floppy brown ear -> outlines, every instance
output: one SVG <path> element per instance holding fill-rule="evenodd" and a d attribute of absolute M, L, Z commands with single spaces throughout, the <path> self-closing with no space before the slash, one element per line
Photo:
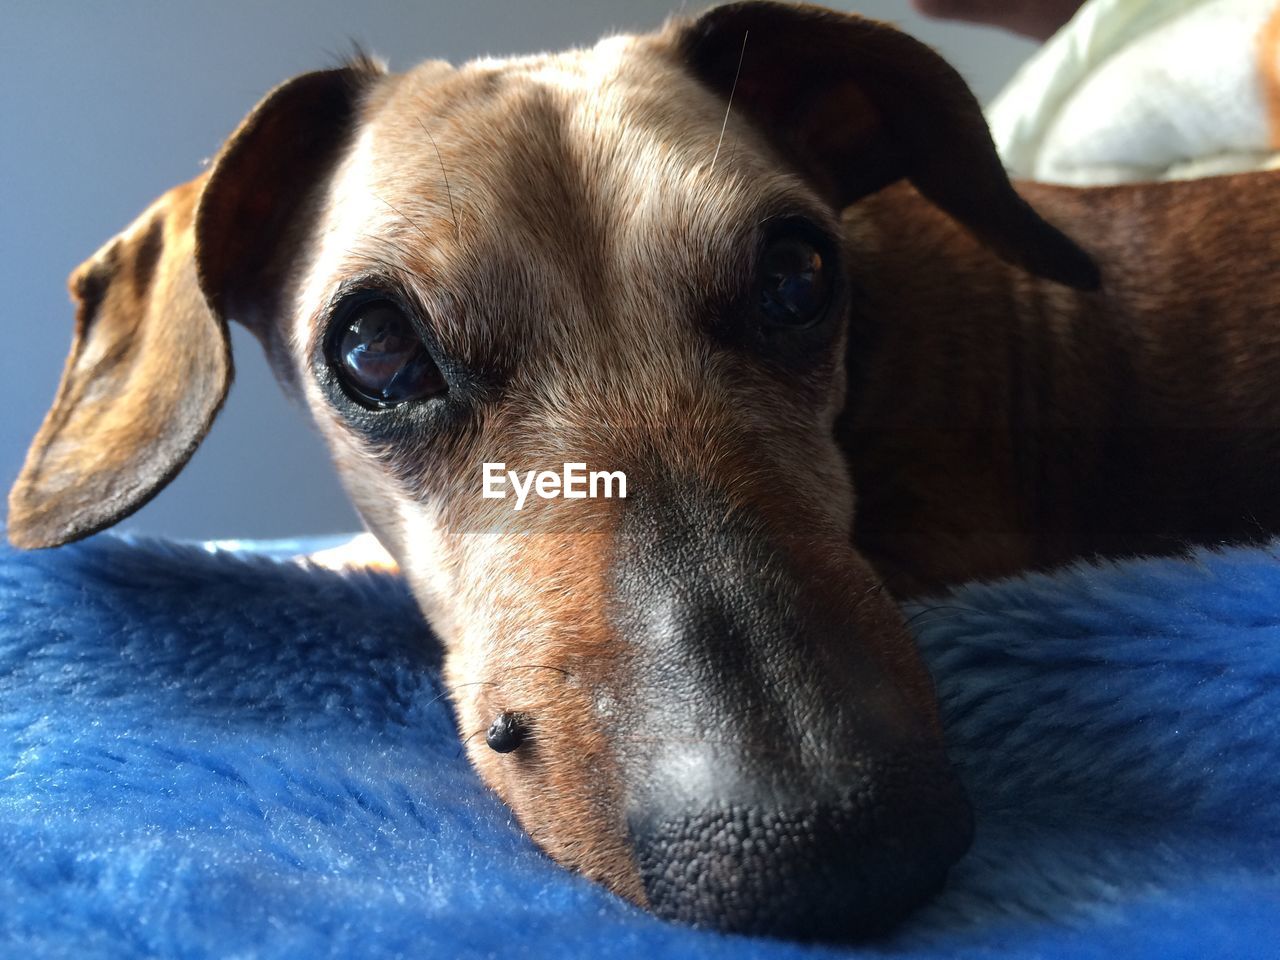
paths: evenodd
<path fill-rule="evenodd" d="M 54 403 L 37 435 L 9 498 L 8 536 L 15 545 L 27 548 L 53 546 L 93 533 L 135 510 L 160 489 L 190 457 L 220 407 L 233 374 L 226 325 L 210 311 L 196 281 L 192 225 L 204 177 L 169 191 L 123 232 L 73 273 L 69 283 L 77 311 L 74 341 Z"/>
<path fill-rule="evenodd" d="M 744 2 L 716 8 L 678 30 L 677 43 L 687 65 L 710 87 L 732 101 L 732 110 L 744 112 L 840 207 L 902 178 L 909 178 L 920 193 L 957 220 L 1001 257 L 1034 273 L 1085 290 L 1099 286 L 1099 272 L 1090 257 L 1062 233 L 1042 219 L 1012 187 L 997 154 L 979 104 L 960 75 L 930 48 L 885 23 L 814 7 L 770 2 Z"/>
<path fill-rule="evenodd" d="M 264 293 L 310 197 L 346 141 L 360 92 L 376 69 L 364 63 L 348 68 L 300 76 L 274 90 L 250 113 L 204 175 L 168 192 L 75 272 L 69 281 L 77 312 L 74 340 L 57 394 L 9 496 L 8 537 L 17 546 L 31 548 L 54 546 L 87 536 L 121 520 L 145 504 L 179 472 L 202 440 L 224 400 L 233 372 L 226 320 L 237 295 L 246 305 L 271 307 Z"/>

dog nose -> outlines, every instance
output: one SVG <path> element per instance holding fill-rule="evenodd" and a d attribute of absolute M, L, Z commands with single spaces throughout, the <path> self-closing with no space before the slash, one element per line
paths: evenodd
<path fill-rule="evenodd" d="M 854 939 L 883 931 L 936 891 L 971 841 L 972 821 L 966 796 L 944 752 L 927 676 L 895 607 L 876 590 L 861 590 L 855 603 L 813 570 L 796 571 L 763 524 L 694 489 L 676 485 L 648 506 L 643 491 L 626 509 L 615 546 L 619 553 L 609 613 L 627 644 L 626 669 L 604 720 L 619 733 L 614 742 L 626 829 L 649 908 L 663 917 L 723 931 L 833 941 Z M 875 581 L 850 555 L 843 583 Z"/>
<path fill-rule="evenodd" d="M 665 812 L 650 800 L 643 812 L 629 817 L 634 853 L 651 909 L 661 917 L 727 932 L 810 940 L 847 941 L 883 932 L 940 888 L 951 865 L 967 850 L 972 836 L 972 818 L 965 795 L 944 758 L 902 755 L 876 765 L 853 786 L 826 799 L 770 799 L 757 802 L 718 801 L 715 805 L 691 812 Z"/>

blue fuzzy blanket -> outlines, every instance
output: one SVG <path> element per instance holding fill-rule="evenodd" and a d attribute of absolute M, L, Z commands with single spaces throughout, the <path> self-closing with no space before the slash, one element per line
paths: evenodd
<path fill-rule="evenodd" d="M 441 696 L 438 651 L 401 582 L 380 573 L 341 575 L 266 558 L 106 536 L 52 552 L 0 555 L 0 955 L 7 957 L 694 957 L 777 958 L 798 956 L 1195 958 L 1280 956 L 1280 561 L 1264 550 L 1201 554 L 1195 562 L 1143 560 L 965 589 L 917 614 L 914 625 L 939 682 L 950 743 L 977 809 L 977 840 L 943 895 L 888 942 L 845 950 L 725 937 L 661 923 L 556 866 L 534 848 L 461 757 L 450 711 Z"/>

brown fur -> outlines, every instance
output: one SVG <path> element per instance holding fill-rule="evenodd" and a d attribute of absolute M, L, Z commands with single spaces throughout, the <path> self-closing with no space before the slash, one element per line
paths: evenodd
<path fill-rule="evenodd" d="M 115 522 L 123 511 L 135 510 L 163 487 L 190 458 L 220 407 L 233 374 L 226 324 L 208 311 L 196 282 L 191 221 L 200 195 L 198 182 L 174 189 L 155 202 L 125 233 L 108 243 L 72 275 L 69 286 L 77 307 L 75 338 L 54 405 L 32 445 L 22 471 L 10 494 L 9 539 L 19 547 L 36 547 L 91 534 Z"/>
<path fill-rule="evenodd" d="M 1268 326 L 1280 312 L 1280 292 L 1274 282 L 1280 258 L 1265 241 L 1240 258 L 1241 237 L 1266 237 L 1280 196 L 1280 176 L 1266 172 L 1202 180 L 1079 190 L 1024 184 L 1024 196 L 1098 258 L 1105 276 L 1101 292 L 1083 295 L 1021 274 L 994 258 L 906 186 L 884 191 L 847 214 L 880 225 L 877 244 L 849 261 L 868 297 L 851 339 L 857 396 L 840 429 L 861 499 L 856 540 L 900 592 L 931 590 L 968 578 L 999 576 L 1088 556 L 1178 552 L 1193 544 L 1262 539 L 1280 529 L 1280 504 L 1273 482 L 1280 459 L 1280 345 Z M 945 251 L 923 275 L 912 262 L 931 251 Z"/>
<path fill-rule="evenodd" d="M 627 546 L 626 519 L 647 510 L 651 521 L 713 539 L 732 528 L 771 548 L 756 575 L 813 628 L 771 666 L 800 700 L 836 704 L 870 687 L 879 728 L 937 746 L 941 735 L 931 685 L 885 582 L 901 594 L 1102 552 L 1150 551 L 1280 530 L 1280 507 L 1268 488 L 1276 445 L 1278 340 L 1260 325 L 1275 309 L 1275 257 L 1265 239 L 1241 249 L 1240 236 L 1263 238 L 1279 181 L 1272 174 L 1088 192 L 1007 184 L 972 97 L 943 61 L 889 28 L 842 15 L 766 4 L 731 7 L 645 38 L 613 38 L 588 51 L 383 74 L 368 63 L 295 79 L 271 94 L 238 129 L 206 175 L 170 193 L 78 274 L 79 334 L 61 391 L 10 499 L 10 536 L 22 546 L 48 546 L 90 533 L 135 509 L 180 467 L 217 407 L 231 375 L 223 319 L 244 321 L 263 341 L 283 383 L 311 409 L 358 510 L 399 565 L 447 651 L 445 670 L 471 760 L 550 854 L 640 902 L 646 898 L 625 823 L 628 764 L 653 747 L 641 717 L 667 694 L 646 678 L 646 650 L 625 642 L 614 597 L 621 570 L 647 561 Z M 332 305 L 351 282 L 395 286 L 426 320 L 437 349 L 471 377 L 472 404 L 445 429 L 380 433 L 382 419 L 340 413 L 324 386 L 323 343 Z M 845 325 L 802 360 L 752 348 L 740 323 L 760 225 L 779 215 L 802 215 L 843 242 Z M 573 460 L 625 472 L 640 501 L 533 502 L 522 514 L 479 496 L 482 461 L 535 470 Z M 685 730 L 691 744 L 733 736 L 781 771 L 858 770 L 861 755 L 753 717 L 727 718 L 724 731 Z M 502 756 L 485 747 L 483 730 L 503 710 L 532 718 L 528 746 Z M 697 521 L 681 489 L 719 513 Z"/>

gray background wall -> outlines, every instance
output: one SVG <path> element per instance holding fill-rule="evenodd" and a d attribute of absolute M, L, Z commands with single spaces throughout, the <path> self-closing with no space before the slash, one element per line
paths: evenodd
<path fill-rule="evenodd" d="M 192 177 L 264 91 L 294 73 L 332 64 L 359 42 L 401 69 L 429 56 L 453 60 L 587 44 L 609 31 L 651 29 L 682 0 L 429 0 L 366 2 L 331 0 L 226 0 L 215 2 L 6 0 L 0 7 L 0 227 L 0 478 L 7 490 L 54 391 L 71 336 L 72 313 L 64 287 L 68 273 L 168 187 Z M 358 529 L 320 445 L 304 415 L 283 398 L 251 337 L 238 329 L 232 331 L 238 376 L 223 414 L 185 471 L 159 497 L 123 525 L 132 531 L 197 538 L 266 537 Z M 890 20 L 939 48 L 966 75 L 982 99 L 989 99 L 1033 47 L 998 32 L 927 21 L 912 12 L 906 0 L 860 0 L 832 4 Z"/>

